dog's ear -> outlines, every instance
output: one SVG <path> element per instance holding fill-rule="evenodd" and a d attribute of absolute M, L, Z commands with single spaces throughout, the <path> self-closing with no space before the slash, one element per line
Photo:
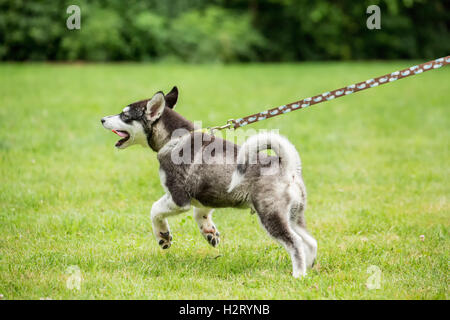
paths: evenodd
<path fill-rule="evenodd" d="M 165 96 L 166 106 L 172 109 L 174 109 L 176 102 L 177 104 L 178 94 L 178 90 L 176 86 L 174 86 L 170 92 Z"/>
<path fill-rule="evenodd" d="M 157 92 L 147 103 L 146 110 L 145 112 L 147 120 L 151 122 L 151 123 L 159 119 L 163 112 L 166 104 L 164 94 L 161 92 Z"/>

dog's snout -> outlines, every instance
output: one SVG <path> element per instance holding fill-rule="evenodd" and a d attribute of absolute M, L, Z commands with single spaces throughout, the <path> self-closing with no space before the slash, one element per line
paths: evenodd
<path fill-rule="evenodd" d="M 105 120 L 103 117 L 101 120 L 102 125 L 103 123 L 104 125 Z"/>

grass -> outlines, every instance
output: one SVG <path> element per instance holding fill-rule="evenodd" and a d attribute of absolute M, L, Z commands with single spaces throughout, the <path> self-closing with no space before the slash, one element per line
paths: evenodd
<path fill-rule="evenodd" d="M 318 264 L 302 281 L 290 277 L 291 265 L 287 252 L 265 234 L 255 216 L 246 211 L 220 208 L 214 216 L 223 240 L 217 250 L 209 246 L 198 231 L 191 212 L 170 219 L 175 242 L 169 250 L 162 252 L 152 235 L 149 214 L 152 203 L 164 194 L 158 176 L 158 163 L 152 151 L 137 147 L 118 152 L 113 146 L 117 138 L 99 125 L 101 116 L 118 113 L 128 103 L 150 96 L 158 90 L 169 90 L 175 83 L 180 89 L 178 111 L 191 120 L 202 120 L 205 126 L 223 124 L 228 119 L 242 116 L 406 67 L 415 62 L 323 63 L 213 66 L 114 64 L 1 64 L 0 70 L 0 293 L 7 299 L 425 299 L 449 299 L 449 146 L 450 136 L 449 91 L 450 69 L 444 68 L 256 124 L 251 129 L 278 129 L 294 143 L 301 154 L 308 193 L 307 223 L 319 243 Z M 78 267 L 82 277 L 80 290 L 67 288 L 71 265 Z M 374 264 L 381 272 L 380 288 L 371 290 L 366 286 Z"/>

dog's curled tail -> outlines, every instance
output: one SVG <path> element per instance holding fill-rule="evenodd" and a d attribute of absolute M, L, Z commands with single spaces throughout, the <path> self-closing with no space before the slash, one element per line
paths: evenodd
<path fill-rule="evenodd" d="M 281 174 L 293 174 L 297 173 L 301 174 L 301 163 L 299 154 L 295 148 L 286 138 L 274 133 L 262 133 L 253 136 L 246 140 L 239 150 L 236 161 L 237 162 L 237 166 L 233 174 L 228 190 L 229 193 L 235 188 L 242 183 L 249 164 L 256 164 L 258 153 L 263 150 L 271 149 L 276 153 L 280 160 L 281 170 Z"/>

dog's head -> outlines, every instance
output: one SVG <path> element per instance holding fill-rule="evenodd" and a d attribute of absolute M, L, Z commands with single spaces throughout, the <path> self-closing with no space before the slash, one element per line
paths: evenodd
<path fill-rule="evenodd" d="M 101 119 L 103 126 L 107 129 L 111 130 L 122 138 L 114 145 L 119 149 L 123 149 L 134 144 L 140 144 L 144 146 L 148 146 L 148 138 L 151 133 L 153 125 L 158 121 L 166 107 L 172 109 L 174 108 L 178 98 L 178 92 L 177 87 L 174 87 L 166 96 L 162 92 L 158 92 L 150 99 L 142 100 L 131 104 L 125 107 L 120 114 L 105 117 Z"/>

